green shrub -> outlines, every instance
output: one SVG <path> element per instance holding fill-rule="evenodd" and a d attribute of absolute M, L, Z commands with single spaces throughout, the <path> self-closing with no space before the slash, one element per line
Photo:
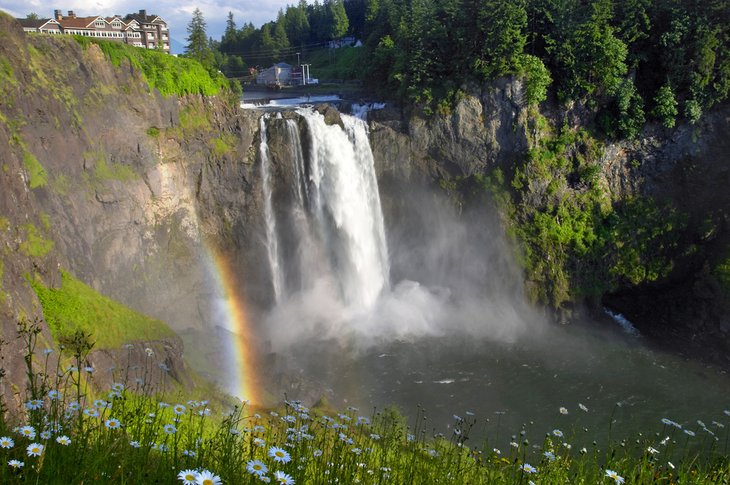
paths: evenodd
<path fill-rule="evenodd" d="M 665 84 L 658 91 L 654 99 L 654 107 L 653 114 L 662 124 L 665 128 L 671 128 L 675 126 L 676 118 L 678 114 L 677 103 L 673 90 L 669 84 Z"/>
<path fill-rule="evenodd" d="M 520 64 L 519 69 L 521 74 L 525 77 L 526 85 L 526 96 L 528 105 L 537 106 L 547 98 L 547 90 L 552 82 L 552 78 L 549 71 L 540 58 L 527 54 L 520 56 Z"/>

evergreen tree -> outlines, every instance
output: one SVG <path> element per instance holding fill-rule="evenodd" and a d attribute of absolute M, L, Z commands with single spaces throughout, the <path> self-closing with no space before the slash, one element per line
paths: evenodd
<path fill-rule="evenodd" d="M 299 6 L 288 6 L 285 15 L 285 26 L 286 34 L 291 45 L 298 46 L 305 44 L 308 40 L 310 33 L 310 27 L 309 20 L 307 16 L 307 6 L 305 0 L 300 0 Z"/>
<path fill-rule="evenodd" d="M 233 13 L 229 11 L 226 23 L 226 28 L 222 40 L 222 44 L 230 44 L 234 42 L 236 38 L 237 31 L 236 26 L 234 19 Z"/>
<path fill-rule="evenodd" d="M 503 75 L 515 69 L 519 63 L 519 59 L 524 49 L 527 39 L 525 31 L 527 26 L 527 14 L 524 0 L 510 1 L 489 0 L 481 2 L 477 16 L 477 37 L 480 41 L 473 66 L 484 78 L 489 79 Z"/>
<path fill-rule="evenodd" d="M 659 90 L 654 99 L 654 107 L 653 114 L 662 124 L 665 128 L 671 128 L 675 126 L 676 118 L 678 114 L 677 103 L 672 87 L 668 84 L 664 84 Z"/>
<path fill-rule="evenodd" d="M 213 61 L 213 55 L 209 47 L 208 38 L 206 34 L 206 23 L 200 10 L 196 8 L 193 14 L 193 17 L 187 27 L 188 37 L 187 36 L 186 54 L 187 56 L 200 62 L 204 67 L 208 68 L 212 67 Z"/>
<path fill-rule="evenodd" d="M 329 39 L 337 39 L 342 37 L 347 33 L 349 26 L 349 20 L 345 9 L 342 0 L 325 0 L 325 11 L 326 25 L 325 30 Z"/>

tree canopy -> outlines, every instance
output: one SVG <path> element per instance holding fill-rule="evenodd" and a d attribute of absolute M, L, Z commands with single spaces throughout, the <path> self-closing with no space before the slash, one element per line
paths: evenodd
<path fill-rule="evenodd" d="M 597 0 L 590 2 L 579 0 L 336 0 L 300 1 L 281 10 L 276 19 L 257 28 L 249 22 L 237 28 L 231 13 L 220 45 L 219 68 L 233 76 L 245 66 L 265 66 L 317 49 L 325 49 L 330 41 L 350 34 L 362 42 L 367 64 L 357 70 L 364 84 L 386 96 L 396 97 L 405 102 L 432 105 L 455 97 L 470 83 L 480 83 L 506 75 L 524 75 L 532 103 L 545 99 L 546 83 L 552 82 L 552 91 L 560 102 L 581 102 L 601 113 L 602 125 L 609 134 L 634 136 L 647 119 L 671 125 L 669 118 L 696 122 L 704 110 L 727 98 L 730 91 L 730 11 L 725 0 Z M 189 51 L 198 52 L 193 44 L 191 32 Z M 194 16 L 192 27 L 200 24 Z"/>

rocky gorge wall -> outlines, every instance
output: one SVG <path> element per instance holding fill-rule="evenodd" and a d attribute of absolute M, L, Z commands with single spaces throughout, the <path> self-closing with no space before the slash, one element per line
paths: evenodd
<path fill-rule="evenodd" d="M 256 232 L 258 199 L 254 172 L 256 117 L 232 108 L 225 100 L 212 97 L 163 97 L 156 91 L 150 91 L 140 72 L 127 63 L 114 67 L 95 44 L 83 49 L 74 39 L 24 35 L 19 25 L 5 15 L 0 15 L 0 270 L 0 331 L 7 345 L 3 352 L 9 375 L 5 378 L 4 394 L 18 400 L 23 378 L 21 342 L 14 337 L 18 320 L 42 320 L 41 307 L 28 281 L 33 279 L 50 288 L 61 284 L 59 269 L 66 270 L 96 290 L 148 315 L 164 320 L 191 342 L 220 322 L 213 322 L 211 254 L 226 255 L 234 265 L 247 258 L 256 261 L 258 245 L 246 240 Z M 168 367 L 182 368 L 182 345 L 176 337 L 165 346 L 179 363 Z M 218 349 L 198 348 L 201 353 L 214 357 Z M 47 328 L 43 327 L 44 344 L 50 345 L 51 338 Z M 244 254 L 231 248 L 250 247 Z"/>
<path fill-rule="evenodd" d="M 458 207 L 486 203 L 477 193 L 492 192 L 493 198 L 511 201 L 500 206 L 502 225 L 519 248 L 517 257 L 528 265 L 526 287 L 547 287 L 552 283 L 529 271 L 529 257 L 518 232 L 533 221 L 520 219 L 527 212 L 515 210 L 516 205 L 531 207 L 532 213 L 548 213 L 562 200 L 581 200 L 588 193 L 598 193 L 596 205 L 608 214 L 606 220 L 617 215 L 610 210 L 632 201 L 646 201 L 680 215 L 681 225 L 670 229 L 674 239 L 665 247 L 660 237 L 646 238 L 657 245 L 627 264 L 650 266 L 651 253 L 663 254 L 666 273 L 650 281 L 616 277 L 616 282 L 596 295 L 582 297 L 571 292 L 555 302 L 557 318 L 581 319 L 586 313 L 601 319 L 604 307 L 623 314 L 652 339 L 679 352 L 730 367 L 730 287 L 726 271 L 730 249 L 730 155 L 730 109 L 725 104 L 704 115 L 696 125 L 684 124 L 670 130 L 650 123 L 636 140 L 597 140 L 587 136 L 588 142 L 562 142 L 562 133 L 585 132 L 596 116 L 580 105 L 561 110 L 549 102 L 541 112 L 526 105 L 522 80 L 506 78 L 462 98 L 449 115 L 427 118 L 390 109 L 371 112 L 371 140 L 386 206 L 393 203 L 386 193 L 415 178 L 448 191 Z M 528 184 L 544 184 L 538 190 L 516 186 L 517 173 L 531 173 L 545 149 L 551 142 L 561 147 L 560 162 L 568 167 L 550 168 Z M 619 224 L 613 230 L 623 233 L 619 239 L 626 244 L 656 229 L 641 221 L 632 228 L 636 235 Z M 571 254 L 563 265 L 578 268 L 596 263 Z M 493 185 L 484 183 L 498 168 L 505 180 L 495 194 Z M 581 179 L 582 171 L 596 174 L 590 184 Z M 556 226 L 560 228 L 560 215 L 555 212 Z M 541 304 L 552 306 L 547 297 Z M 557 239 L 547 245 L 561 244 Z"/>

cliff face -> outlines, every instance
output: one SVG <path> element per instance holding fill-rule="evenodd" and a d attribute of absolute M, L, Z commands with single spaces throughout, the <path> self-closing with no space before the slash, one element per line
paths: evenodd
<path fill-rule="evenodd" d="M 4 14 L 0 18 L 0 221 L 0 331 L 9 344 L 8 355 L 22 356 L 21 343 L 13 337 L 17 320 L 42 318 L 40 306 L 27 280 L 34 277 L 50 288 L 60 284 L 59 268 L 66 269 L 95 289 L 135 309 L 171 323 L 177 331 L 187 330 L 191 338 L 216 324 L 210 304 L 214 290 L 208 256 L 212 249 L 223 255 L 235 247 L 253 247 L 246 253 L 237 252 L 232 258 L 256 260 L 258 245 L 250 243 L 257 229 L 256 177 L 253 173 L 256 118 L 232 109 L 225 101 L 213 98 L 164 98 L 148 89 L 140 74 L 127 63 L 115 68 L 94 44 L 83 50 L 74 39 L 27 35 Z M 11 365 L 8 382 L 22 383 L 22 369 Z M 171 341 L 170 345 L 182 354 L 182 345 Z M 50 333 L 43 327 L 44 341 L 51 342 Z"/>
<path fill-rule="evenodd" d="M 598 168 L 597 186 L 605 199 L 615 206 L 632 199 L 652 200 L 682 215 L 684 224 L 670 253 L 671 269 L 667 275 L 651 282 L 635 283 L 626 282 L 588 303 L 594 314 L 601 314 L 601 304 L 623 313 L 645 333 L 680 351 L 727 365 L 730 346 L 730 288 L 722 286 L 716 270 L 730 255 L 730 192 L 725 189 L 730 181 L 730 140 L 726 135 L 730 126 L 730 110 L 725 104 L 706 114 L 696 125 L 681 125 L 672 131 L 650 124 L 637 139 L 601 142 L 599 153 L 591 162 Z M 381 179 L 381 191 L 386 188 L 384 206 L 398 205 L 398 201 L 388 197 L 388 187 L 402 187 L 410 182 L 438 184 L 452 193 L 457 204 L 469 204 L 475 184 L 460 185 L 459 181 L 488 175 L 497 167 L 506 174 L 508 192 L 510 178 L 528 157 L 528 151 L 539 147 L 549 134 L 536 122 L 536 111 L 524 104 L 524 87 L 519 81 L 503 79 L 478 94 L 466 97 L 455 106 L 451 115 L 428 119 L 387 110 L 371 113 L 371 140 Z M 578 105 L 566 111 L 551 106 L 539 116 L 552 127 L 564 125 L 573 130 L 589 125 L 592 116 Z M 503 213 L 503 223 L 509 227 L 519 223 Z M 571 153 L 572 163 L 577 165 L 585 154 Z M 571 259 L 568 264 L 579 266 L 586 262 Z M 538 202 L 525 198 L 526 205 Z"/>

